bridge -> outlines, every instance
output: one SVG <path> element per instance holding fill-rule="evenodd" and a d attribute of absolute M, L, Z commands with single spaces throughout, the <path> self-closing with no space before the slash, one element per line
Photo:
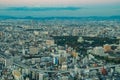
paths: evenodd
<path fill-rule="evenodd" d="M 3 52 L 0 51 L 0 57 L 7 59 L 10 59 L 11 57 L 7 55 Z"/>

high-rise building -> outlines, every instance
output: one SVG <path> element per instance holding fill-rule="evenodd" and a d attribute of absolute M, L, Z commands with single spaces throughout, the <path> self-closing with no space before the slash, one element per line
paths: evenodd
<path fill-rule="evenodd" d="M 33 46 L 30 46 L 29 48 L 30 54 L 38 54 L 38 48 Z"/>
<path fill-rule="evenodd" d="M 104 50 L 104 52 L 108 52 L 111 51 L 111 46 L 107 44 L 103 46 Z"/>
<path fill-rule="evenodd" d="M 49 45 L 54 45 L 54 40 L 46 40 L 46 44 Z"/>
<path fill-rule="evenodd" d="M 22 80 L 21 74 L 18 70 L 14 70 L 13 72 L 12 70 L 12 73 L 15 79 L 18 80 Z"/>
<path fill-rule="evenodd" d="M 103 55 L 104 54 L 104 50 L 103 47 L 95 47 L 94 49 L 94 53 L 97 55 Z"/>

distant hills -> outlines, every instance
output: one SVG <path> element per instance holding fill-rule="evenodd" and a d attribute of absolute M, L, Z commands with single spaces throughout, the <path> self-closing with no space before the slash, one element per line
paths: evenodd
<path fill-rule="evenodd" d="M 91 20 L 89 19 L 98 20 L 110 20 L 119 19 L 120 21 L 120 16 L 104 16 L 106 17 L 100 16 L 96 16 L 82 17 L 33 17 L 31 16 L 21 17 L 7 16 L 0 16 L 0 19 L 87 19 Z"/>
<path fill-rule="evenodd" d="M 83 9 L 80 7 L 10 7 L 3 10 L 14 11 L 52 11 L 50 10 L 54 11 L 55 9 L 55 11 L 64 10 L 71 10 L 69 11 L 73 10 L 71 11 L 76 10 Z"/>

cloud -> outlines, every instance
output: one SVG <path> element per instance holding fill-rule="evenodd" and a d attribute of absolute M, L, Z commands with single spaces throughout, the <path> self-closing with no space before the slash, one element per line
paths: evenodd
<path fill-rule="evenodd" d="M 40 6 L 53 6 L 64 5 L 68 5 L 66 6 L 71 5 L 92 5 L 96 4 L 94 5 L 99 4 L 116 4 L 116 3 L 120 4 L 120 0 L 0 0 L 0 5 L 11 6 L 37 6 L 35 5 Z"/>
<path fill-rule="evenodd" d="M 3 10 L 12 11 L 55 11 L 66 10 L 70 10 L 70 11 L 82 9 L 81 7 L 10 7 Z"/>

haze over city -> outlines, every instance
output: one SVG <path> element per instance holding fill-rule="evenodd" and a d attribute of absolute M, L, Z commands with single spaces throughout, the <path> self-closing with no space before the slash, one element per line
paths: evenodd
<path fill-rule="evenodd" d="M 45 1 L 41 0 L 0 0 L 0 10 L 1 8 L 0 12 L 0 16 L 16 16 L 23 17 L 27 16 L 44 17 L 49 17 L 53 16 L 57 17 L 56 16 L 60 17 L 64 16 L 69 17 L 73 16 L 72 17 L 90 16 L 110 16 L 119 15 L 120 13 L 120 0 L 43 0 Z"/>

